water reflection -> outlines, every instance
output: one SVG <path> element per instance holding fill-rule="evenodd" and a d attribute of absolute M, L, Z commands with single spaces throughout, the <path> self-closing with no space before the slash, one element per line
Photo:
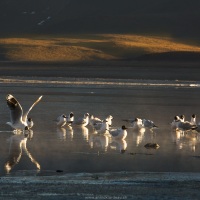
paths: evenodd
<path fill-rule="evenodd" d="M 27 144 L 27 140 L 29 137 L 29 135 L 27 134 L 15 134 L 17 135 L 13 135 L 7 140 L 9 144 L 9 155 L 7 160 L 4 165 L 4 170 L 5 168 L 6 173 L 9 173 L 13 168 L 16 164 L 18 164 L 21 158 L 23 152 L 25 152 L 25 153 L 34 165 L 36 166 L 37 170 L 40 170 L 40 164 L 36 161 L 28 150 L 26 144 Z"/>
<path fill-rule="evenodd" d="M 172 131 L 171 133 L 172 137 L 172 141 L 176 144 L 179 149 L 183 149 L 189 147 L 190 150 L 194 152 L 196 151 L 196 147 L 199 142 L 199 136 L 197 132 L 196 131 L 192 131 L 188 132 L 189 131 L 175 130 L 177 131 Z"/>
<path fill-rule="evenodd" d="M 195 132 L 190 132 L 190 133 L 186 135 L 186 137 L 189 142 L 189 146 L 191 150 L 195 152 L 196 151 L 196 147 L 199 142 L 199 138 L 200 140 L 199 135 L 198 133 L 194 131 Z"/>
<path fill-rule="evenodd" d="M 90 134 L 89 140 L 89 144 L 91 148 L 100 148 L 104 151 L 106 152 L 109 144 L 109 137 L 108 135 L 104 135 L 98 134 L 92 133 L 94 134 Z"/>
<path fill-rule="evenodd" d="M 76 127 L 67 126 L 65 127 L 57 127 L 56 132 L 58 139 L 64 141 L 68 140 L 69 141 L 73 141 L 74 135 L 74 131 L 76 135 L 82 135 L 83 140 L 84 140 L 88 142 L 89 138 L 89 129 L 86 127 L 82 126 Z"/>
<path fill-rule="evenodd" d="M 73 128 L 70 126 L 66 126 L 68 127 L 63 128 L 65 127 L 57 127 L 56 132 L 58 139 L 62 141 L 66 141 L 67 140 L 72 141 L 73 139 Z"/>
<path fill-rule="evenodd" d="M 27 137 L 30 141 L 33 137 L 33 130 L 29 129 L 29 134 L 28 132 Z"/>
<path fill-rule="evenodd" d="M 145 128 L 140 128 L 142 129 L 133 129 L 133 141 L 137 142 L 136 143 L 137 148 L 143 141 L 144 139 Z"/>
<path fill-rule="evenodd" d="M 121 153 L 125 153 L 126 150 L 128 145 L 127 144 L 126 140 L 122 139 L 123 140 L 112 139 L 112 142 L 110 144 L 110 148 L 115 150 Z"/>
<path fill-rule="evenodd" d="M 72 127 L 71 126 L 67 126 L 66 129 L 66 133 L 67 137 L 71 142 L 73 139 L 74 132 Z"/>
<path fill-rule="evenodd" d="M 62 127 L 57 127 L 56 132 L 57 136 L 59 140 L 66 141 L 66 129 Z"/>
<path fill-rule="evenodd" d="M 87 127 L 81 126 L 79 127 L 77 127 L 73 129 L 76 134 L 80 133 L 81 136 L 82 134 L 83 141 L 84 139 L 87 143 L 89 139 L 89 131 Z"/>
<path fill-rule="evenodd" d="M 133 129 L 133 141 L 135 142 L 136 146 L 137 147 L 141 146 L 139 145 L 145 142 L 155 142 L 156 138 L 156 132 L 153 132 L 152 129 L 146 128 L 141 128 L 137 129 Z"/>

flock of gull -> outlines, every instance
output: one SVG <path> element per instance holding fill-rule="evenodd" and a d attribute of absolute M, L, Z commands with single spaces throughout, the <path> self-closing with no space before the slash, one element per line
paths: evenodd
<path fill-rule="evenodd" d="M 7 162 L 5 164 L 5 169 L 8 174 L 15 164 L 19 162 L 22 152 L 21 148 L 23 147 L 26 153 L 33 163 L 34 163 L 38 170 L 40 170 L 40 164 L 33 158 L 31 154 L 26 147 L 26 137 L 30 137 L 33 125 L 34 125 L 32 118 L 29 117 L 29 113 L 36 104 L 41 101 L 42 97 L 41 95 L 26 112 L 23 112 L 23 109 L 18 100 L 12 95 L 8 94 L 6 97 L 7 104 L 10 111 L 10 122 L 6 123 L 11 126 L 16 134 L 10 138 L 11 145 L 10 146 L 10 152 L 12 152 L 9 157 Z M 113 116 L 109 115 L 102 119 L 89 114 L 90 113 L 85 113 L 82 118 L 75 119 L 73 112 L 70 112 L 68 116 L 66 114 L 62 114 L 55 119 L 54 122 L 58 128 L 68 127 L 70 128 L 81 127 L 85 128 L 89 125 L 93 129 L 93 133 L 97 134 L 99 136 L 108 138 L 109 137 L 113 138 L 116 141 L 123 146 L 120 151 L 122 154 L 125 150 L 127 145 L 124 139 L 127 137 L 127 128 L 124 124 L 121 127 L 115 128 L 112 125 Z M 185 121 L 185 115 L 175 116 L 173 121 L 170 124 L 172 130 L 179 134 L 186 133 L 194 130 L 200 132 L 200 124 L 197 124 L 196 119 L 196 115 L 192 114 L 190 121 Z M 152 133 L 155 128 L 158 128 L 153 121 L 146 119 L 136 118 L 131 119 L 122 119 L 126 123 L 130 125 L 127 127 L 142 133 L 144 133 L 145 129 L 149 129 Z M 144 146 L 147 148 L 152 148 L 156 149 L 160 146 L 156 143 L 148 143 Z M 15 139 L 20 142 L 14 142 Z M 20 145 L 17 144 L 20 143 Z"/>
<path fill-rule="evenodd" d="M 82 118 L 75 119 L 73 112 L 69 112 L 71 113 L 67 117 L 65 114 L 61 114 L 55 121 L 58 127 L 62 127 L 66 125 L 71 127 L 76 126 L 80 126 L 84 127 L 88 125 L 92 126 L 96 133 L 101 134 L 108 134 L 116 139 L 125 139 L 127 136 L 127 127 L 124 125 L 118 128 L 112 128 L 112 119 L 113 119 L 112 115 L 108 115 L 105 119 L 100 119 L 86 112 Z M 12 95 L 8 94 L 6 97 L 7 104 L 10 111 L 10 122 L 6 123 L 11 126 L 15 131 L 19 132 L 23 131 L 30 130 L 34 124 L 32 119 L 29 117 L 29 113 L 32 109 L 42 98 L 42 96 L 39 97 L 26 112 L 23 112 L 23 109 L 18 100 Z M 195 130 L 200 130 L 200 125 L 196 123 L 196 116 L 197 115 L 193 114 L 190 121 L 186 121 L 184 115 L 179 116 L 175 116 L 173 121 L 171 123 L 171 128 L 174 130 L 186 131 Z M 137 129 L 141 129 L 148 128 L 152 130 L 157 127 L 152 120 L 146 119 L 135 118 L 133 119 L 125 119 L 122 121 L 128 122 L 131 126 L 131 128 Z"/>
<path fill-rule="evenodd" d="M 64 127 L 65 125 L 73 127 L 75 126 L 79 126 L 84 127 L 88 125 L 91 125 L 94 129 L 96 133 L 101 134 L 108 134 L 114 138 L 117 139 L 125 139 L 127 136 L 127 127 L 124 125 L 118 128 L 112 128 L 112 121 L 113 117 L 112 115 L 108 115 L 105 119 L 99 119 L 99 118 L 89 114 L 90 113 L 85 113 L 83 117 L 82 118 L 74 119 L 74 115 L 73 112 L 69 112 L 71 113 L 67 117 L 65 114 L 61 114 L 55 121 L 58 127 Z M 16 132 L 21 132 L 30 130 L 33 126 L 34 124 L 32 118 L 28 117 L 29 113 L 32 109 L 42 98 L 42 96 L 39 97 L 32 105 L 28 110 L 27 112 L 23 112 L 23 109 L 19 102 L 13 95 L 9 94 L 8 94 L 6 98 L 7 103 L 8 107 L 10 110 L 10 122 L 6 123 L 11 126 Z M 145 128 L 147 127 L 151 129 L 157 127 L 154 123 L 154 122 L 150 120 L 144 119 L 134 118 L 136 119 L 128 119 L 123 121 L 129 122 L 132 126 L 133 127 L 141 128 Z"/>

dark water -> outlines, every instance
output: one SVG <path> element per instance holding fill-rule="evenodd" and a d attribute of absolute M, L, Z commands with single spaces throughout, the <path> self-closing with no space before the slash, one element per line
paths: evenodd
<path fill-rule="evenodd" d="M 94 172 L 117 171 L 180 172 L 200 172 L 200 135 L 196 132 L 183 133 L 173 132 L 169 124 L 175 115 L 184 114 L 188 121 L 194 112 L 197 116 L 197 123 L 200 115 L 200 90 L 199 83 L 195 82 L 181 82 L 183 83 L 154 81 L 155 82 L 127 80 L 126 81 L 118 80 L 109 83 L 105 80 L 95 79 L 91 81 L 84 79 L 66 81 L 60 78 L 60 82 L 50 79 L 31 80 L 9 79 L 1 79 L 0 89 L 0 106 L 1 110 L 0 121 L 1 128 L 0 131 L 0 175 L 10 174 L 11 175 L 27 173 L 36 174 L 49 174 L 58 170 L 66 172 Z M 121 120 L 137 117 L 151 119 L 159 127 L 152 132 L 147 129 L 143 132 L 137 132 L 130 128 L 128 130 L 128 137 L 123 141 L 117 141 L 108 136 L 94 134 L 92 127 L 74 128 L 67 127 L 61 128 L 57 127 L 53 120 L 63 113 L 67 114 L 73 111 L 76 119 L 87 112 L 96 116 L 103 118 L 110 114 L 114 117 L 113 122 L 113 127 L 121 127 L 123 124 L 129 127 L 131 125 Z M 9 111 L 6 105 L 5 96 L 9 93 L 13 94 L 20 102 L 25 111 L 41 94 L 44 99 L 29 113 L 35 124 L 30 135 L 27 139 L 22 135 L 15 135 L 10 127 L 5 124 L 9 119 Z M 156 149 L 146 149 L 144 145 L 151 142 L 160 144 L 160 148 Z"/>

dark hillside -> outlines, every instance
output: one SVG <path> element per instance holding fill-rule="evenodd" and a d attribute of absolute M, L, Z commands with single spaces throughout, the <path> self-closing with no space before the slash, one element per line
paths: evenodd
<path fill-rule="evenodd" d="M 199 24 L 200 20 L 200 0 L 134 0 L 60 0 L 58 1 L 52 0 L 0 0 L 0 32 L 1 36 L 8 36 L 30 34 L 57 34 L 80 33 L 122 33 L 159 34 L 164 34 L 179 37 L 191 37 L 195 40 L 197 40 L 200 33 L 200 28 Z"/>

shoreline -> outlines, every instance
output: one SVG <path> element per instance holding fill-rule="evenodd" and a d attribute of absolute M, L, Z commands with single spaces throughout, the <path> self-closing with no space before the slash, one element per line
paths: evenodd
<path fill-rule="evenodd" d="M 2 177 L 0 178 L 1 198 L 25 198 L 32 199 L 36 198 L 43 199 L 52 199 L 56 197 L 58 199 L 129 199 L 160 199 L 164 198 L 171 199 L 199 199 L 200 197 L 199 189 L 200 185 L 200 173 L 176 172 L 162 172 L 158 173 L 150 172 L 127 172 L 122 172 L 88 173 L 78 173 L 57 175 L 47 176 L 36 176 L 28 177 L 30 176 Z"/>

